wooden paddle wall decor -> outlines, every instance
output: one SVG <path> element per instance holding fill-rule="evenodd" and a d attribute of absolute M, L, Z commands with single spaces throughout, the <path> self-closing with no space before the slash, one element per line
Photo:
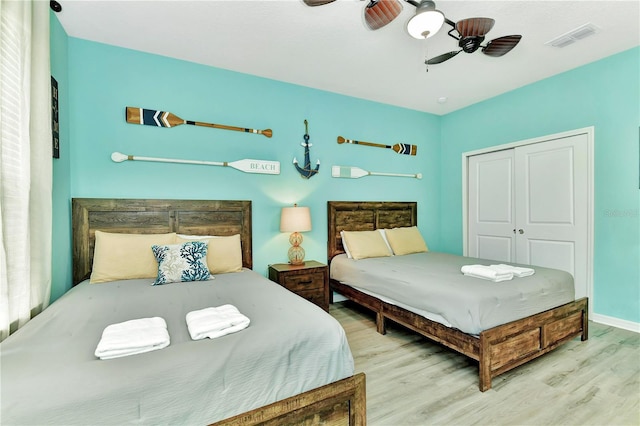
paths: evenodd
<path fill-rule="evenodd" d="M 345 144 L 343 143 L 358 145 L 362 145 L 390 149 L 394 151 L 399 154 L 405 155 L 409 155 L 413 156 L 417 155 L 417 146 L 409 144 L 401 143 L 397 143 L 393 145 L 387 145 L 378 143 L 359 141 L 338 136 L 337 141 L 338 144 Z"/>
<path fill-rule="evenodd" d="M 229 167 L 246 173 L 263 174 L 280 174 L 280 162 L 275 161 L 248 159 L 244 159 L 231 162 L 221 162 L 194 160 L 190 160 L 166 158 L 149 157 L 129 155 L 123 154 L 119 152 L 113 152 L 111 156 L 112 161 L 120 163 L 126 161 L 141 161 L 201 165 Z"/>
<path fill-rule="evenodd" d="M 368 176 L 380 176 L 403 177 L 407 177 L 411 178 L 422 179 L 422 173 L 410 174 L 394 173 L 380 172 L 368 171 L 358 167 L 350 166 L 332 166 L 332 177 L 337 178 L 349 178 L 354 179 L 363 177 Z"/>
<path fill-rule="evenodd" d="M 270 139 L 273 133 L 271 129 L 260 130 L 249 128 L 231 126 L 219 124 L 185 120 L 170 112 L 127 106 L 126 109 L 126 121 L 131 124 L 136 124 L 167 128 L 174 127 L 185 124 L 190 125 L 214 128 L 219 129 L 236 131 L 249 133 L 260 134 Z"/>

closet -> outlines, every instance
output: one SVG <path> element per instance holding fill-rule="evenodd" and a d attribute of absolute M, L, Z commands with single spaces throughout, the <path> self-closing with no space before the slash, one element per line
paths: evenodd
<path fill-rule="evenodd" d="M 503 262 L 543 266 L 564 270 L 572 274 L 576 285 L 576 297 L 588 296 L 588 285 L 590 274 L 589 246 L 590 186 L 589 133 L 575 133 L 567 136 L 549 139 L 467 157 L 467 252 L 469 256 Z"/>

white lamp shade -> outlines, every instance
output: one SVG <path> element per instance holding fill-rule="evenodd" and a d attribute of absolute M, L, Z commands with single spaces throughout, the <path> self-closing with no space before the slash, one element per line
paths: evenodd
<path fill-rule="evenodd" d="M 410 35 L 417 39 L 425 39 L 434 35 L 439 31 L 443 24 L 445 19 L 444 15 L 440 11 L 433 9 L 427 10 L 418 13 L 409 20 L 407 24 L 407 30 Z"/>
<path fill-rule="evenodd" d="M 282 208 L 280 226 L 280 232 L 304 232 L 312 230 L 311 223 L 310 211 L 308 207 L 296 207 L 286 207 Z"/>

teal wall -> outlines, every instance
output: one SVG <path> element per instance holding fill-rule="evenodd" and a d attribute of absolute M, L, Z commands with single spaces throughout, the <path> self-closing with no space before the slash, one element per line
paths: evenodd
<path fill-rule="evenodd" d="M 121 197 L 217 199 L 248 199 L 253 201 L 254 239 L 254 269 L 265 275 L 268 263 L 285 262 L 289 236 L 279 233 L 279 209 L 295 202 L 311 207 L 313 230 L 303 235 L 307 259 L 326 261 L 326 200 L 418 200 L 419 226 L 432 250 L 462 254 L 461 154 L 467 151 L 590 126 L 595 126 L 595 246 L 594 279 L 595 313 L 640 323 L 638 197 L 639 49 L 633 49 L 441 117 L 164 57 L 67 37 L 58 25 L 52 26 L 52 68 L 67 87 L 66 113 L 62 157 L 54 162 L 54 273 L 52 301 L 71 287 L 71 239 L 69 206 L 71 197 Z M 186 119 L 273 130 L 273 138 L 222 130 L 183 126 L 170 129 L 127 124 L 124 115 L 126 105 L 171 111 Z M 114 163 L 109 159 L 113 150 L 132 155 L 225 161 L 247 158 L 281 161 L 281 175 L 253 175 L 222 167 L 134 162 Z M 423 174 L 423 179 L 368 177 L 352 180 L 331 178 L 331 165 L 355 166 L 374 171 Z M 309 180 L 301 179 L 290 162 L 294 156 L 303 161 L 304 120 L 308 119 L 312 160 L 321 159 L 321 173 Z M 417 157 L 402 156 L 385 149 L 336 144 L 336 136 L 385 143 L 403 142 L 418 145 Z"/>
<path fill-rule="evenodd" d="M 444 251 L 462 254 L 462 239 L 461 160 L 463 152 L 591 126 L 595 128 L 594 145 L 595 157 L 594 244 L 594 313 L 640 323 L 640 256 L 639 175 L 640 75 L 640 48 L 635 48 L 474 105 L 442 117 L 440 214 L 441 220 L 441 246 Z"/>
<path fill-rule="evenodd" d="M 254 270 L 266 275 L 268 263 L 287 262 L 288 234 L 279 233 L 280 208 L 295 203 L 311 207 L 313 230 L 304 234 L 306 258 L 326 262 L 327 221 L 325 204 L 329 200 L 416 200 L 419 204 L 419 226 L 432 248 L 439 247 L 438 203 L 439 177 L 439 117 L 419 112 L 159 56 L 69 37 L 68 43 L 69 118 L 70 122 L 69 151 L 70 197 L 85 197 L 224 199 L 247 199 L 252 201 Z M 173 128 L 159 128 L 125 123 L 125 106 L 133 106 L 170 111 L 185 119 L 261 129 L 273 128 L 273 137 L 184 125 Z M 229 168 L 143 162 L 113 163 L 110 158 L 113 151 L 141 156 L 216 161 L 232 161 L 247 158 L 280 161 L 281 175 L 248 174 Z M 331 178 L 331 165 L 356 166 L 372 171 L 402 173 L 423 173 L 423 179 L 372 176 L 354 180 Z M 312 161 L 321 160 L 320 173 L 308 180 L 301 177 L 292 164 L 293 157 L 303 162 L 304 119 L 309 121 Z M 418 156 L 399 155 L 388 149 L 336 144 L 338 134 L 349 138 L 390 144 L 403 142 L 418 145 Z M 55 295 L 69 289 L 70 281 L 55 281 Z M 68 226 L 69 216 L 65 214 L 54 217 L 55 225 Z M 55 259 L 66 266 L 71 261 L 69 252 Z M 60 235 L 55 241 L 68 244 L 70 239 Z"/>

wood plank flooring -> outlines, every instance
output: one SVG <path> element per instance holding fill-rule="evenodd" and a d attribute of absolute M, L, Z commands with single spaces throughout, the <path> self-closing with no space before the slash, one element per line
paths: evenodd
<path fill-rule="evenodd" d="M 388 320 L 387 335 L 381 335 L 376 332 L 374 314 L 347 301 L 332 304 L 330 312 L 344 327 L 355 361 L 356 372 L 366 372 L 367 388 L 367 417 L 369 426 L 445 425 L 640 425 L 640 334 L 591 322 L 589 340 L 582 342 L 577 338 L 546 355 L 494 379 L 492 389 L 483 393 L 478 390 L 478 370 L 476 362 L 428 340 Z"/>

